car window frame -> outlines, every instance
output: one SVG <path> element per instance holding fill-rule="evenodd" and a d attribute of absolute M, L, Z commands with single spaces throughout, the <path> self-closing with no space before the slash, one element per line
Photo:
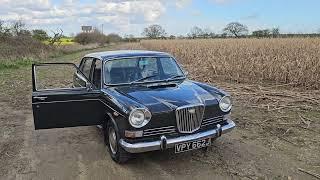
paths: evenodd
<path fill-rule="evenodd" d="M 80 75 L 84 76 L 84 80 L 88 82 L 92 85 L 92 84 L 89 80 L 89 79 L 85 77 L 85 76 L 82 72 L 78 66 L 73 63 L 34 63 L 36 64 L 32 64 L 32 76 L 33 92 L 52 92 L 50 91 L 57 92 L 80 91 L 81 91 L 84 89 L 86 89 L 86 87 L 79 87 L 57 88 L 39 89 L 38 90 L 37 82 L 38 78 L 37 77 L 36 68 L 40 66 L 46 66 L 63 65 L 69 65 L 74 67 L 76 69 L 74 70 L 80 71 Z"/>
<path fill-rule="evenodd" d="M 103 71 L 104 73 L 103 68 L 104 64 L 103 60 L 102 60 L 98 58 L 93 58 L 93 62 L 91 66 L 90 75 L 91 76 L 93 76 L 89 78 L 90 83 L 94 85 L 93 86 L 97 89 L 102 89 L 104 80 L 103 77 L 104 79 L 103 74 L 104 74 Z M 101 74 L 100 72 L 101 79 L 100 84 L 100 88 L 96 87 L 93 81 L 94 66 L 98 60 L 99 61 L 101 62 Z"/>
<path fill-rule="evenodd" d="M 87 61 L 89 59 L 93 60 L 92 61 L 90 68 L 89 77 L 85 77 L 92 83 L 91 78 L 92 72 L 93 62 L 94 62 L 96 58 L 92 57 L 84 57 L 84 59 L 83 57 L 79 66 L 79 70 L 81 71 L 83 75 L 85 75 L 83 71 L 83 68 L 86 60 Z"/>

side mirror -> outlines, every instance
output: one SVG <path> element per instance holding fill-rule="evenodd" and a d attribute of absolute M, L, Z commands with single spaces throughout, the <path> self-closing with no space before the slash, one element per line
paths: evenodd
<path fill-rule="evenodd" d="M 183 72 L 185 76 L 188 76 L 189 72 L 185 70 Z"/>

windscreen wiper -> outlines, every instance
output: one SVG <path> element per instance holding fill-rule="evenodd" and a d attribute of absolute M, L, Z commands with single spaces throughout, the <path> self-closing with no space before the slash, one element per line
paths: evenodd
<path fill-rule="evenodd" d="M 177 75 L 170 77 L 165 80 L 166 81 L 172 80 L 180 77 L 186 77 L 183 75 Z"/>
<path fill-rule="evenodd" d="M 140 82 L 150 78 L 158 76 L 159 75 L 149 75 L 151 76 L 147 76 L 139 79 L 131 82 L 130 84 L 137 83 L 135 82 Z"/>

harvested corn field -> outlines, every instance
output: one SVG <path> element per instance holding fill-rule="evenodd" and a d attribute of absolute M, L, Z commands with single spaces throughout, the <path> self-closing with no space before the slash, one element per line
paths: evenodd
<path fill-rule="evenodd" d="M 304 87 L 310 89 L 320 89 L 320 39 L 316 38 L 300 38 L 282 39 L 278 39 L 225 39 L 203 40 L 151 40 L 143 41 L 139 44 L 146 49 L 163 51 L 171 53 L 178 58 L 191 73 L 197 76 L 203 76 L 204 80 L 211 81 L 206 77 L 217 77 L 231 80 L 239 82 L 272 83 L 278 83 L 291 84 L 294 86 Z"/>

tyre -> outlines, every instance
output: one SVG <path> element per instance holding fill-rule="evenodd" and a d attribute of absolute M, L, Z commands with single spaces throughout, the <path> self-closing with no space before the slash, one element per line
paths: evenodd
<path fill-rule="evenodd" d="M 114 126 L 113 123 L 108 123 L 106 126 L 105 124 L 103 128 L 104 134 L 104 139 L 105 143 L 108 148 L 109 153 L 114 162 L 121 164 L 127 162 L 130 158 L 130 153 L 127 152 L 120 146 L 119 141 L 119 133 Z"/>

